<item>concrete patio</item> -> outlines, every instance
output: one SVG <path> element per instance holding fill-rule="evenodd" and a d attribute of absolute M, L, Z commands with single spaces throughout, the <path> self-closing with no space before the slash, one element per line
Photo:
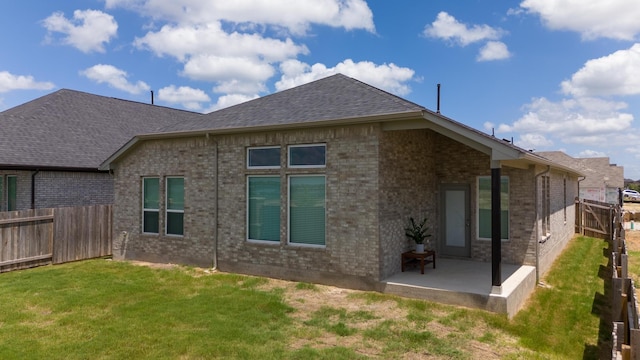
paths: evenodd
<path fill-rule="evenodd" d="M 437 268 L 433 269 L 431 264 L 425 267 L 425 275 L 420 274 L 419 266 L 409 268 L 404 272 L 400 272 L 382 281 L 382 292 L 406 297 L 422 299 L 442 303 L 482 309 L 494 312 L 507 314 L 510 319 L 515 315 L 535 288 L 536 284 L 535 267 L 502 264 L 502 287 L 493 291 L 491 276 L 491 263 L 472 261 L 437 258 Z"/>

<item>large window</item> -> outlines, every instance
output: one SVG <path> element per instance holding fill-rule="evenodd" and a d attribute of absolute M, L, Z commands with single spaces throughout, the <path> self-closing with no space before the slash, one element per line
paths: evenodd
<path fill-rule="evenodd" d="M 17 176 L 7 176 L 7 211 L 13 211 L 17 209 Z"/>
<path fill-rule="evenodd" d="M 247 167 L 251 169 L 272 169 L 280 167 L 280 147 L 276 146 L 269 147 L 263 147 L 247 148 Z"/>
<path fill-rule="evenodd" d="M 492 235 L 491 226 L 491 177 L 478 177 L 478 237 L 484 239 L 491 239 Z M 509 177 L 501 177 L 500 200 L 501 198 L 501 239 L 505 240 L 509 238 Z"/>
<path fill-rule="evenodd" d="M 167 177 L 166 188 L 166 235 L 184 235 L 184 178 L 180 177 Z"/>
<path fill-rule="evenodd" d="M 326 217 L 325 204 L 325 176 L 289 176 L 289 242 L 293 244 L 300 244 L 320 246 L 325 246 L 325 240 Z"/>
<path fill-rule="evenodd" d="M 288 163 L 290 168 L 310 168 L 325 167 L 326 163 L 326 144 L 311 144 L 309 145 L 293 145 L 289 146 L 289 158 Z"/>
<path fill-rule="evenodd" d="M 247 216 L 248 226 L 248 240 L 280 241 L 280 211 L 281 193 L 280 188 L 281 182 L 279 176 L 250 176 L 247 180 L 247 184 L 248 212 Z"/>
<path fill-rule="evenodd" d="M 143 210 L 142 223 L 143 233 L 159 234 L 159 196 L 160 192 L 159 185 L 159 178 L 143 178 L 142 182 L 143 182 L 142 190 L 143 196 Z"/>

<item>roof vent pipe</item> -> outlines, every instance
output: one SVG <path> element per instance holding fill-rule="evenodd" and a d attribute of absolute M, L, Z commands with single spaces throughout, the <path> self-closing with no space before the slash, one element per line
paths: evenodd
<path fill-rule="evenodd" d="M 152 90 L 150 91 L 151 95 L 151 103 L 153 106 L 154 102 L 154 91 Z"/>
<path fill-rule="evenodd" d="M 441 85 L 439 82 L 437 85 L 437 112 L 439 115 L 440 111 L 440 91 Z"/>

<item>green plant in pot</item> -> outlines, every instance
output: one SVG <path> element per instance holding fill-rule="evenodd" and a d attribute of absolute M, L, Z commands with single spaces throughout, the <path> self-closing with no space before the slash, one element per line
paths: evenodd
<path fill-rule="evenodd" d="M 407 237 L 412 240 L 416 243 L 416 252 L 420 253 L 425 251 L 424 246 L 425 241 L 432 235 L 429 232 L 429 228 L 426 224 L 427 220 L 426 218 L 419 222 L 420 223 L 416 222 L 414 218 L 410 216 L 409 222 L 409 226 L 405 228 L 405 233 Z"/>

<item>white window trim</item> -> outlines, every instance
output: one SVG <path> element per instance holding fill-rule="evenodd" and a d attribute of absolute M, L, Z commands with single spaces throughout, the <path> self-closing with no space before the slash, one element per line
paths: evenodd
<path fill-rule="evenodd" d="M 159 209 L 160 205 L 158 202 L 158 207 L 157 209 L 149 208 L 145 208 L 144 206 L 145 184 L 145 179 L 158 179 L 158 182 L 160 182 L 160 178 L 158 177 L 148 176 L 142 178 L 142 190 L 141 203 L 142 211 L 141 232 L 142 234 L 157 235 L 159 234 L 159 229 L 160 231 L 159 223 L 158 226 L 158 231 L 157 233 L 151 232 L 145 232 L 144 229 L 145 228 L 144 217 L 145 212 L 157 212 L 158 214 L 158 223 L 159 221 Z"/>
<path fill-rule="evenodd" d="M 168 185 L 169 179 L 180 179 L 180 177 L 184 181 L 185 177 L 183 176 L 167 176 L 165 179 L 165 197 L 164 201 L 165 207 L 165 236 L 174 237 L 184 237 L 185 228 L 184 225 L 184 210 L 168 209 L 168 195 L 169 187 Z M 168 213 L 183 213 L 183 234 L 169 234 L 167 230 L 168 230 Z M 184 194 L 184 187 L 183 191 Z M 184 183 L 183 181 L 183 187 Z"/>
<path fill-rule="evenodd" d="M 273 148 L 281 149 L 281 146 L 260 146 L 258 147 L 248 147 L 246 153 L 246 162 L 247 169 L 279 169 L 281 168 L 280 163 L 276 166 L 251 166 L 250 163 L 250 150 L 269 149 L 275 149 Z"/>
<path fill-rule="evenodd" d="M 293 169 L 314 168 L 326 168 L 327 156 L 326 143 L 314 143 L 312 144 L 303 144 L 289 145 L 287 151 L 287 163 L 288 167 Z M 325 157 L 323 165 L 291 165 L 291 149 L 299 147 L 316 147 L 314 146 L 321 147 L 325 147 Z"/>
<path fill-rule="evenodd" d="M 327 200 L 327 196 L 326 194 L 327 188 L 326 175 L 322 174 L 301 174 L 299 175 L 291 175 L 287 176 L 287 245 L 298 247 L 317 248 L 321 249 L 326 248 L 327 234 L 327 208 L 326 204 Z M 324 199 L 325 205 L 325 235 L 324 244 L 320 245 L 300 243 L 291 242 L 291 224 L 290 220 L 291 214 L 291 200 L 290 196 L 291 184 L 291 178 L 295 178 L 298 177 L 324 177 L 325 187 Z"/>
<path fill-rule="evenodd" d="M 476 238 L 481 241 L 491 241 L 491 238 L 480 237 L 480 222 L 479 199 L 480 195 L 479 188 L 479 183 L 481 178 L 491 178 L 491 176 L 477 176 L 475 190 L 476 188 Z M 508 216 L 509 226 L 508 231 L 507 238 L 501 238 L 501 242 L 506 242 L 510 241 L 511 226 L 510 222 L 511 214 L 511 208 L 509 208 L 509 212 Z M 509 204 L 511 199 L 510 193 L 511 189 L 511 182 L 509 176 L 503 175 L 502 174 L 501 179 L 506 178 L 508 181 L 509 190 L 508 188 Z"/>
<path fill-rule="evenodd" d="M 262 177 L 277 178 L 281 180 L 281 175 L 251 175 L 247 176 L 246 185 L 246 222 L 245 227 L 246 235 L 245 237 L 248 242 L 265 244 L 278 245 L 281 243 L 281 240 L 275 241 L 269 240 L 253 239 L 249 238 L 249 212 L 250 208 L 249 203 L 250 199 L 249 194 L 249 179 L 252 178 Z"/>

